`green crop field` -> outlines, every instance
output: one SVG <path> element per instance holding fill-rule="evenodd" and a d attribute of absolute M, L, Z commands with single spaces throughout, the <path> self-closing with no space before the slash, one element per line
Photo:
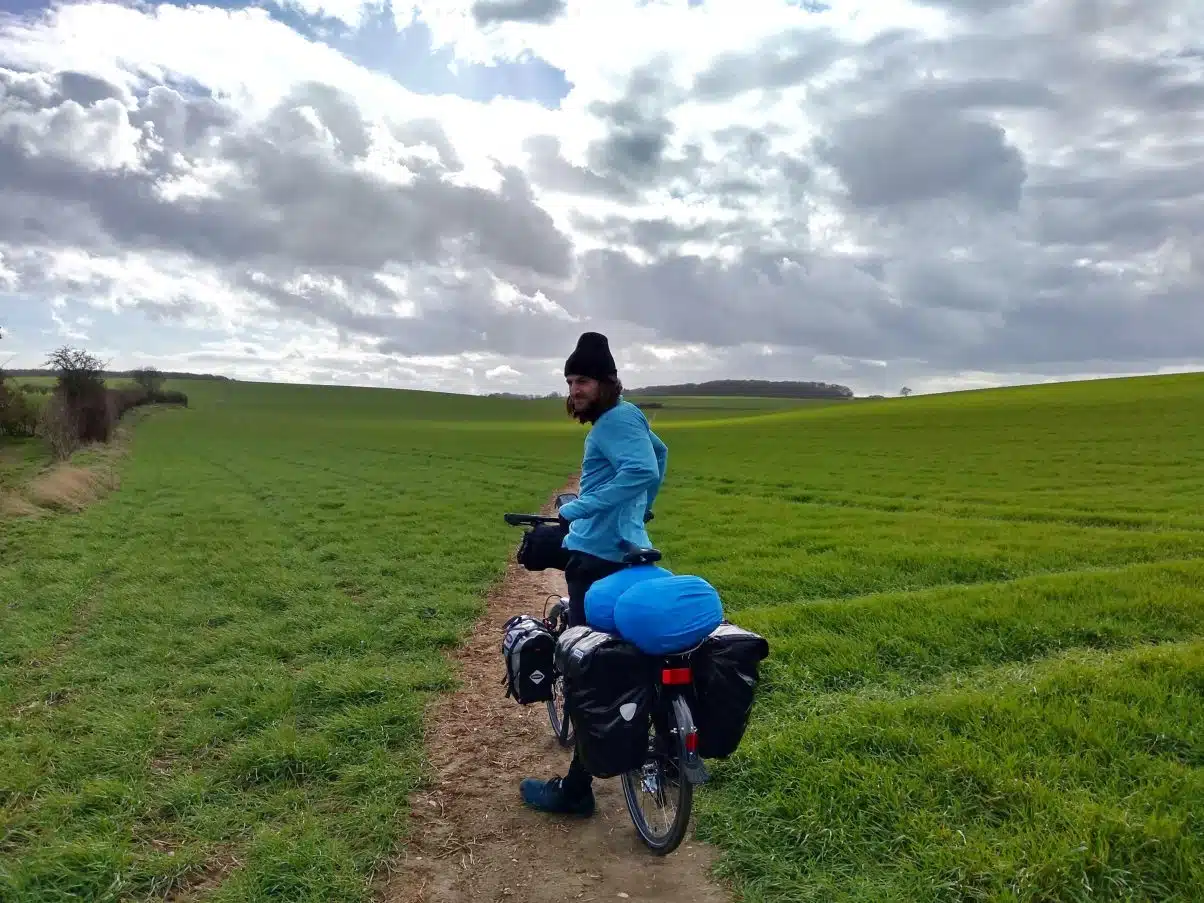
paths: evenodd
<path fill-rule="evenodd" d="M 750 901 L 1186 901 L 1204 896 L 1204 377 L 1190 375 L 833 404 L 698 405 L 655 422 L 671 453 L 653 536 L 672 570 L 703 575 L 719 587 L 731 620 L 767 635 L 772 649 L 754 722 L 736 758 L 712 765 L 716 780 L 699 794 L 699 835 L 721 847 L 720 868 Z M 440 652 L 462 639 L 518 539 L 500 513 L 534 508 L 574 473 L 584 434 L 556 404 L 370 390 L 180 381 L 191 408 L 158 412 L 137 425 L 119 489 L 81 514 L 0 523 L 0 900 L 162 899 L 174 885 L 204 887 L 212 900 L 367 900 L 373 866 L 405 837 L 407 797 L 423 777 L 420 707 L 452 684 Z"/>

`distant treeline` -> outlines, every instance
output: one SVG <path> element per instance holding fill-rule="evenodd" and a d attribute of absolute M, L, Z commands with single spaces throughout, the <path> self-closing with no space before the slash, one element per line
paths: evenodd
<path fill-rule="evenodd" d="M 234 381 L 229 377 L 216 375 L 166 371 L 156 371 L 162 379 L 183 380 L 207 380 Z M 54 377 L 58 376 L 58 371 L 47 369 L 17 369 L 4 371 L 7 376 L 15 378 L 46 377 Z M 135 379 L 138 371 L 102 371 L 101 377 L 105 379 Z"/>
<path fill-rule="evenodd" d="M 644 387 L 624 392 L 629 396 L 696 396 L 757 397 L 819 399 L 850 399 L 854 397 L 853 391 L 846 386 L 819 382 L 751 380 L 718 380 L 708 382 Z"/>
<path fill-rule="evenodd" d="M 555 399 L 563 398 L 563 394 L 558 392 L 545 393 L 541 394 L 529 394 L 506 392 L 494 392 L 487 395 L 488 398 L 516 400 L 532 400 Z"/>

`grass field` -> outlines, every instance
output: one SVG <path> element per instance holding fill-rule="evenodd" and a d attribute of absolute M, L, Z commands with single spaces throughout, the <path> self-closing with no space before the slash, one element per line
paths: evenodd
<path fill-rule="evenodd" d="M 700 795 L 700 834 L 724 849 L 720 866 L 750 901 L 1195 900 L 1204 894 L 1204 377 L 1191 375 L 840 404 L 682 411 L 655 424 L 670 448 L 670 471 L 653 532 L 671 570 L 703 574 L 721 590 L 731 619 L 767 635 L 773 650 L 756 719 L 739 753 Z M 347 389 L 183 382 L 191 409 L 161 413 L 138 425 L 119 491 L 77 516 L 0 524 L 0 899 L 160 899 L 176 884 L 218 900 L 365 900 L 372 868 L 405 833 L 406 796 L 422 777 L 420 705 L 451 684 L 439 651 L 461 638 L 517 540 L 500 513 L 534 508 L 576 469 L 583 433 L 550 404 Z"/>
<path fill-rule="evenodd" d="M 33 439 L 0 437 L 0 489 L 15 488 L 27 481 L 48 460 L 48 455 L 41 443 Z"/>

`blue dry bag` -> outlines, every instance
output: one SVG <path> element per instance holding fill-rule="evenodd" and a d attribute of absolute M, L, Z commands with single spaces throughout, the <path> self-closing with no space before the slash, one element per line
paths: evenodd
<path fill-rule="evenodd" d="M 647 654 L 666 654 L 684 651 L 698 644 L 723 621 L 722 603 L 717 592 L 705 579 L 691 575 L 677 575 L 640 581 L 621 594 L 614 607 L 614 619 L 620 635 Z"/>
<path fill-rule="evenodd" d="M 593 583 L 587 591 L 584 600 L 586 623 L 594 629 L 613 634 L 619 633 L 614 617 L 614 608 L 619 597 L 630 587 L 637 583 L 650 579 L 672 576 L 672 572 L 654 565 L 639 565 L 631 567 L 624 568 Z"/>

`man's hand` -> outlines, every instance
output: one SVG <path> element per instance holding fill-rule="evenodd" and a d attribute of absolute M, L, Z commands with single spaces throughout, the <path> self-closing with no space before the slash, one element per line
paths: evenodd
<path fill-rule="evenodd" d="M 573 520 L 577 519 L 578 515 L 574 513 L 579 510 L 579 501 L 576 499 L 562 506 L 558 512 L 558 516 L 562 524 L 566 526 Z"/>

